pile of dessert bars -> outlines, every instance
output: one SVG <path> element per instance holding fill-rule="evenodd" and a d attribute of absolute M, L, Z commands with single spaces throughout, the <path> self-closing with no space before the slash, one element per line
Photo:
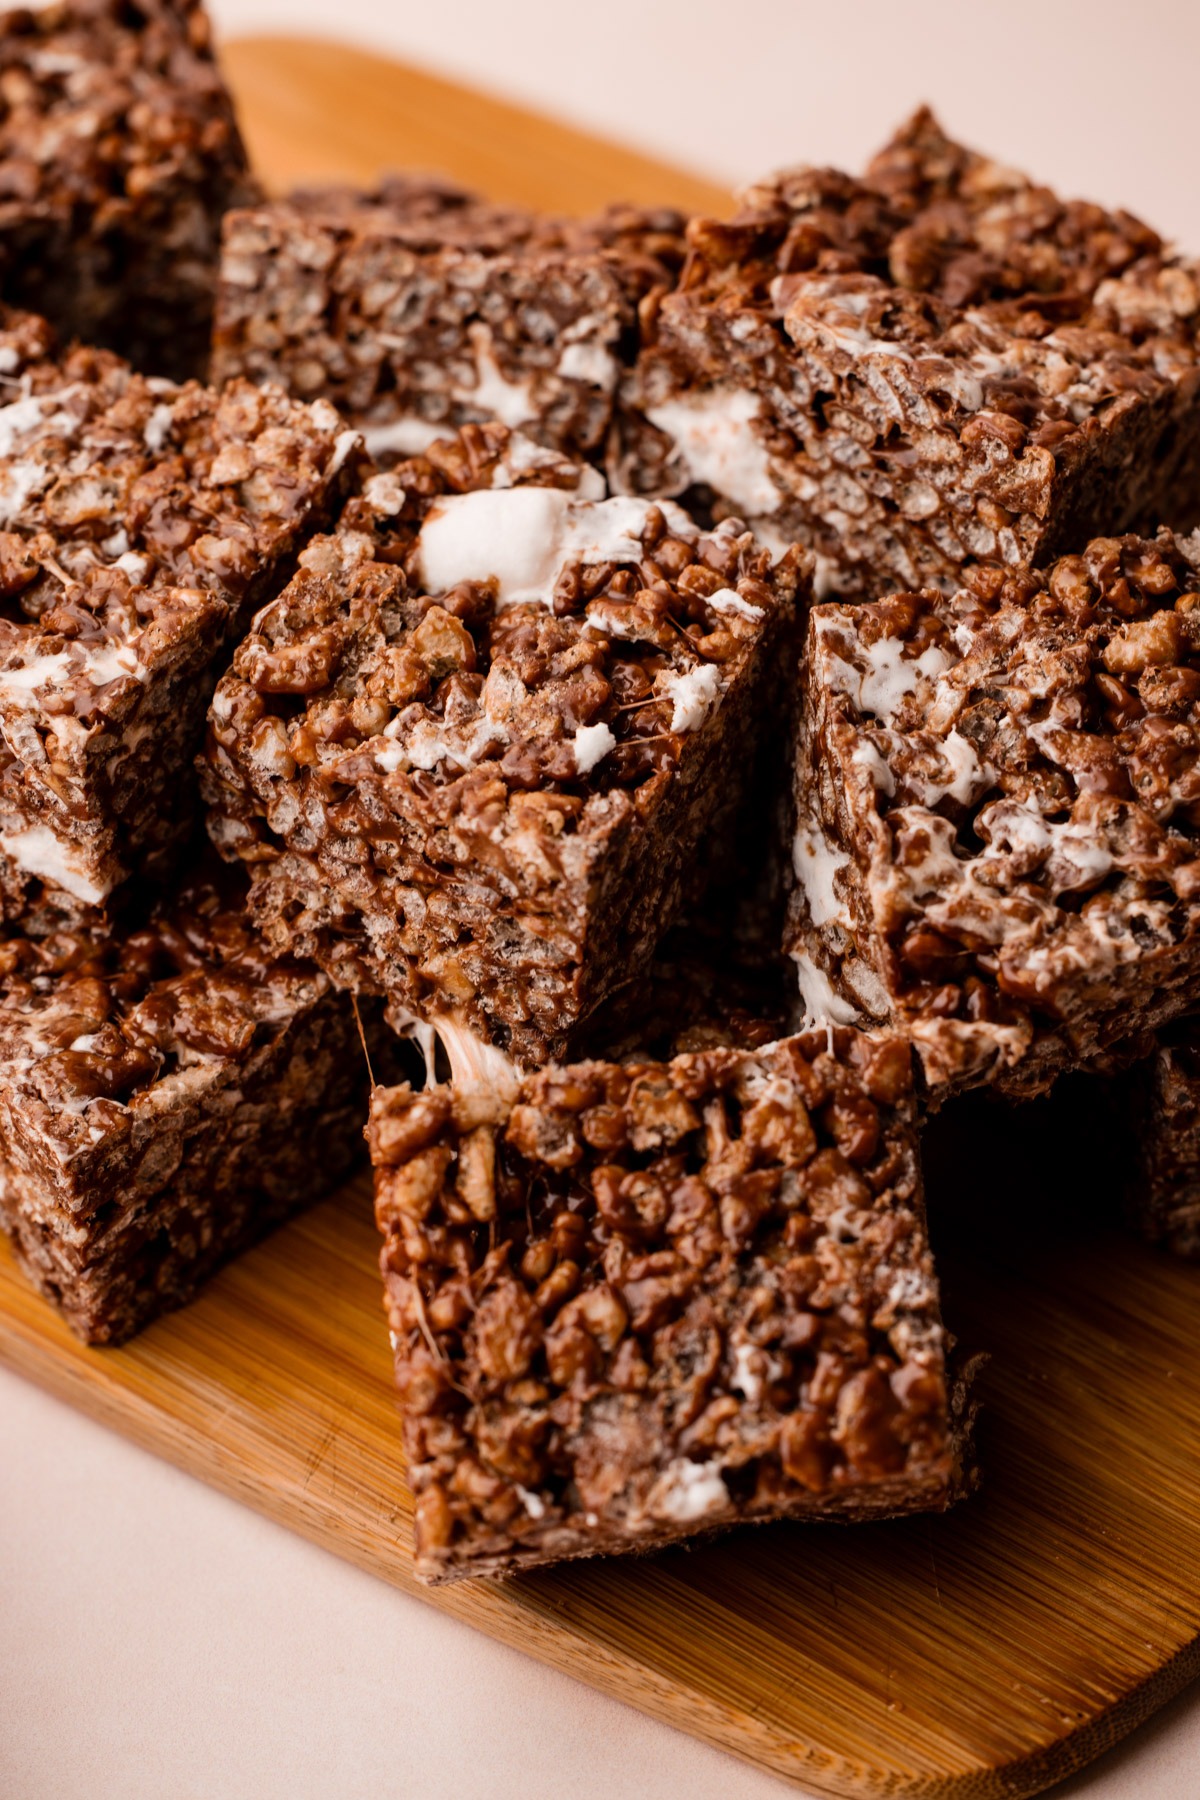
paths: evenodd
<path fill-rule="evenodd" d="M 1184 1254 L 1200 1250 L 1200 992 L 1200 534 L 1200 294 L 1200 271 L 1131 215 L 1071 200 L 950 141 L 923 110 L 856 177 L 799 167 L 748 189 L 731 223 L 618 206 L 589 221 L 540 217 L 412 176 L 267 200 L 252 179 L 200 6 L 189 0 L 59 0 L 0 19 L 0 1217 L 28 1274 L 89 1343 L 116 1343 L 191 1295 L 217 1265 L 350 1172 L 367 1126 L 421 1575 L 437 1580 L 661 1543 L 751 1519 L 866 1517 L 944 1507 L 972 1484 L 969 1385 L 950 1357 L 924 1218 L 918 1134 L 927 1114 L 976 1086 L 1018 1102 L 1084 1070 L 1141 1121 L 1136 1206 L 1146 1233 Z"/>

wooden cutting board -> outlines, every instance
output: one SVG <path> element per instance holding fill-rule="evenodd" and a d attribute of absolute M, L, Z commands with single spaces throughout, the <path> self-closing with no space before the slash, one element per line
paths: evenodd
<path fill-rule="evenodd" d="M 136 1441 L 361 1566 L 585 1681 L 810 1789 L 849 1796 L 1012 1797 L 1037 1792 L 1106 1749 L 1200 1672 L 1200 1270 L 1176 1266 L 1125 1239 L 1110 1219 L 1117 1183 L 1111 1109 L 1085 1089 L 1010 1115 L 980 1104 L 940 1119 L 929 1143 L 934 1230 L 951 1326 L 994 1357 L 982 1378 L 985 1491 L 950 1515 L 863 1527 L 760 1527 L 701 1550 L 436 1591 L 417 1588 L 410 1567 L 410 1500 L 403 1480 L 365 1177 L 225 1272 L 196 1304 L 119 1351 L 85 1351 L 19 1277 L 7 1248 L 0 1248 L 0 1359 Z M 319 175 L 364 179 L 382 165 L 439 168 L 507 199 L 586 209 L 616 195 L 714 208 L 723 197 L 704 183 L 558 125 L 395 65 L 326 45 L 260 39 L 232 45 L 227 55 L 258 164 L 275 184 Z"/>

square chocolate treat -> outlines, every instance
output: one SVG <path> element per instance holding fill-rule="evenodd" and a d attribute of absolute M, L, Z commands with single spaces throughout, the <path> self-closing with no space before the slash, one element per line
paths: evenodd
<path fill-rule="evenodd" d="M 142 377 L 110 353 L 79 348 L 57 357 L 46 324 L 30 315 L 0 312 L 0 360 L 9 386 L 0 421 L 0 909 L 9 918 L 26 917 L 43 904 L 71 909 L 104 904 L 128 874 L 158 870 L 186 836 L 193 813 L 193 758 L 202 738 L 204 711 L 226 644 L 287 580 L 304 537 L 334 517 L 353 474 L 355 439 L 328 404 L 302 405 L 275 390 L 236 383 L 224 391 Z"/>
<path fill-rule="evenodd" d="M 794 169 L 749 190 L 733 222 L 693 221 L 689 259 L 679 288 L 645 315 L 645 347 L 625 397 L 615 484 L 629 491 L 677 495 L 694 485 L 715 505 L 816 551 L 820 586 L 869 597 L 899 586 L 944 585 L 971 559 L 1043 564 L 1100 532 L 1192 526 L 1200 515 L 1200 272 L 1168 254 L 1155 232 L 1127 214 L 1069 200 L 949 140 L 923 110 L 870 165 L 862 181 L 825 169 Z"/>
<path fill-rule="evenodd" d="M 138 0 L 137 7 L 110 0 L 54 0 L 0 13 L 0 293 L 6 301 L 44 312 L 65 335 L 117 349 L 145 371 L 181 379 L 203 373 L 207 365 L 222 213 L 255 197 L 231 101 L 212 53 L 208 18 L 198 0 Z"/>
<path fill-rule="evenodd" d="M 281 381 L 302 398 L 328 398 L 364 432 L 369 450 L 382 462 L 418 452 L 467 423 L 497 420 L 567 454 L 597 457 L 605 450 L 619 368 L 633 356 L 637 303 L 672 280 L 682 258 L 683 220 L 677 213 L 617 207 L 589 221 L 566 221 L 490 204 L 441 182 L 393 179 L 370 193 L 313 190 L 230 214 L 226 220 L 214 342 L 214 374 Z"/>
<path fill-rule="evenodd" d="M 831 1028 L 752 1050 L 716 1048 L 667 1061 L 588 1062 L 543 1070 L 513 1087 L 465 1079 L 417 1093 L 407 1086 L 373 1091 L 369 1131 L 387 1303 L 416 1517 L 416 1572 L 428 1581 L 507 1573 L 574 1556 L 646 1550 L 744 1522 L 787 1518 L 855 1520 L 946 1506 L 959 1492 L 962 1395 L 948 1376 L 937 1286 L 926 1236 L 908 1049 L 900 1040 Z"/>
<path fill-rule="evenodd" d="M 813 608 L 808 629 L 804 707 L 795 776 L 798 816 L 790 941 L 810 1019 L 887 1023 L 912 1036 L 931 1087 L 988 1081 L 1015 1095 L 1037 1093 L 1067 1067 L 1102 1062 L 1117 1045 L 1200 1004 L 1200 541 L 1101 538 L 1042 574 L 1006 577 L 996 568 L 975 570 L 971 586 L 947 597 L 928 590 L 855 606 L 830 602 Z"/>
<path fill-rule="evenodd" d="M 335 535 L 312 542 L 285 594 L 260 614 L 214 694 L 205 780 L 212 834 L 222 852 L 252 864 L 251 907 L 273 946 L 315 958 L 341 982 L 388 996 L 394 1017 L 444 1015 L 523 1062 L 540 1063 L 574 1045 L 598 1005 L 643 965 L 687 898 L 735 840 L 736 814 L 759 738 L 772 731 L 797 652 L 796 605 L 807 589 L 808 565 L 792 550 L 776 564 L 735 521 L 704 533 L 674 504 L 602 497 L 601 477 L 495 425 L 474 428 L 369 483 Z"/>
<path fill-rule="evenodd" d="M 194 875 L 139 928 L 58 930 L 36 940 L 16 934 L 0 942 L 0 1219 L 30 1277 L 88 1343 L 120 1343 L 160 1313 L 185 1303 L 215 1268 L 346 1175 L 359 1150 L 367 1089 L 366 1067 L 350 1003 L 315 968 L 265 954 L 245 918 L 243 882 L 219 868 Z"/>
<path fill-rule="evenodd" d="M 1123 1086 L 1124 1096 L 1132 1096 L 1136 1141 L 1134 1175 L 1130 1192 L 1130 1211 L 1134 1222 L 1150 1242 L 1190 1260 L 1200 1258 L 1200 1023 L 1192 1016 L 1164 1030 L 1154 1051 Z"/>

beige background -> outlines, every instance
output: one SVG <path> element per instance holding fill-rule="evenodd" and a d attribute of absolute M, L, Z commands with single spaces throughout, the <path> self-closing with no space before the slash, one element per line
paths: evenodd
<path fill-rule="evenodd" d="M 150 1457 L 0 1370 L 0 1793 L 4 1800 L 787 1800 L 793 1789 L 584 1688 L 357 1571 Z M 1056 1793 L 1064 1800 L 1195 1800 L 1200 1746 L 1200 1690 L 1191 1691 L 1115 1752 Z"/>
<path fill-rule="evenodd" d="M 7 1800 L 503 1800 L 762 1800 L 794 1792 L 498 1646 L 240 1509 L 0 1372 L 0 1794 Z M 735 183 L 789 159 L 857 164 L 919 98 L 929 98 L 958 133 L 1073 192 L 1128 205 L 1200 250 L 1196 88 L 1200 70 L 1200 7 L 1195 0 L 1008 0 L 1004 6 L 938 0 L 810 6 L 798 0 L 605 0 L 596 8 L 564 0 L 409 0 L 211 0 L 225 32 L 275 29 L 344 36 L 494 89 Z M 1191 1800 L 1200 1786 L 1200 1692 L 1192 1691 L 1106 1760 L 1059 1792 L 1081 1800 Z"/>
<path fill-rule="evenodd" d="M 1126 205 L 1200 251 L 1197 84 L 1200 79 L 1200 5 L 1191 0 L 846 0 L 505 0 L 208 0 L 226 33 L 270 30 L 341 36 L 505 94 L 734 183 L 786 162 L 807 160 L 854 168 L 920 99 L 928 100 L 962 137 L 1074 194 Z"/>

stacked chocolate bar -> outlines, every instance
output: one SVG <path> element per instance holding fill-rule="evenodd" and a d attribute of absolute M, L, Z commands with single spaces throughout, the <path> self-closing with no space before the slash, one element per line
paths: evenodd
<path fill-rule="evenodd" d="M 361 1138 L 364 1089 L 355 1020 L 343 999 L 313 967 L 266 952 L 249 927 L 241 882 L 229 871 L 200 864 L 138 924 L 63 926 L 37 937 L 12 932 L 0 944 L 0 1140 L 4 1154 L 0 1217 L 26 1270 L 88 1343 L 119 1343 L 163 1310 L 185 1303 L 219 1264 L 349 1172 Z"/>
<path fill-rule="evenodd" d="M 718 511 L 732 510 L 813 547 L 829 587 L 858 596 L 956 581 L 964 563 L 1041 564 L 1097 535 L 1194 524 L 1200 514 L 1199 271 L 1167 252 L 1157 234 L 1129 215 L 1061 199 L 1023 176 L 951 142 L 924 110 L 874 159 L 861 181 L 821 168 L 792 170 L 750 189 L 732 222 L 692 221 L 684 277 L 658 308 L 625 391 L 618 470 L 630 491 L 675 494 L 700 487 Z"/>
<path fill-rule="evenodd" d="M 500 421 L 567 455 L 604 456 L 619 380 L 636 349 L 638 312 L 671 284 L 683 258 L 684 219 L 672 211 L 615 207 L 588 221 L 553 219 L 488 203 L 440 181 L 392 179 L 368 194 L 318 189 L 231 212 L 226 221 L 214 337 L 214 375 L 285 382 L 298 396 L 330 398 L 363 431 L 370 452 L 384 462 L 421 451 L 440 436 L 470 422 Z"/>
<path fill-rule="evenodd" d="M 257 198 L 231 102 L 212 53 L 208 18 L 199 0 L 41 0 L 41 4 L 0 10 L 0 288 L 6 301 L 44 314 L 66 336 L 116 349 L 148 373 L 181 379 L 202 373 L 207 366 L 221 219 L 226 209 Z"/>
<path fill-rule="evenodd" d="M 369 481 L 334 534 L 311 540 L 294 581 L 254 622 L 212 698 L 206 793 L 215 843 L 250 864 L 252 910 L 273 946 L 311 956 L 352 987 L 385 995 L 397 1016 L 437 1019 L 531 1066 L 578 1048 L 595 1009 L 642 967 L 732 830 L 759 735 L 781 714 L 779 673 L 798 655 L 797 604 L 807 598 L 808 563 L 793 549 L 776 562 L 734 521 L 705 532 L 673 503 L 596 496 L 596 474 L 495 425 L 474 428 Z"/>
<path fill-rule="evenodd" d="M 1165 530 L 1156 538 L 1104 538 L 1036 573 L 972 569 L 959 591 L 898 594 L 856 606 L 827 601 L 811 610 L 805 654 L 805 697 L 795 770 L 797 827 L 790 942 L 808 1009 L 842 1023 L 892 1023 L 913 1040 L 930 1090 L 988 1081 L 1004 1092 L 1038 1093 L 1066 1069 L 1089 1065 L 1119 1044 L 1200 1006 L 1200 842 L 1194 834 L 1200 790 L 1200 734 L 1192 714 L 1200 698 L 1200 539 L 1178 540 Z"/>
<path fill-rule="evenodd" d="M 376 1089 L 370 1129 L 386 1291 L 416 1508 L 418 1573 L 431 1580 L 518 1570 L 540 1562 L 617 1550 L 643 1550 L 739 1522 L 785 1517 L 860 1519 L 946 1505 L 961 1484 L 945 1338 L 924 1224 L 909 1055 L 899 1038 L 824 1029 L 745 1051 L 722 1046 L 661 1061 L 585 1062 L 531 1074 L 509 1090 L 460 1077 L 447 1087 Z"/>
<path fill-rule="evenodd" d="M 921 112 L 858 178 L 798 169 L 752 188 L 731 224 L 621 207 L 586 222 L 543 218 L 426 178 L 256 200 L 198 6 L 128 9 L 80 1 L 9 16 L 0 253 L 4 298 L 40 302 L 89 344 L 61 347 L 43 319 L 8 309 L 0 327 L 0 734 L 0 1215 L 33 1277 L 89 1341 L 114 1343 L 192 1293 L 214 1267 L 342 1174 L 369 1112 L 362 1054 L 416 1038 L 426 1080 L 373 1087 L 368 1131 L 422 1576 L 437 1580 L 664 1542 L 753 1519 L 860 1519 L 945 1506 L 972 1485 L 971 1400 L 943 1326 L 921 1195 L 921 1117 L 969 1085 L 1023 1098 L 1070 1070 L 1142 1069 L 1151 1229 L 1190 1249 L 1200 1100 L 1190 1013 L 1200 1007 L 1200 538 L 1200 276 L 1136 219 L 1055 195 L 953 143 Z M 39 154 L 89 108 L 110 124 L 69 157 Z M 214 310 L 213 387 L 176 384 Z M 219 861 L 192 838 L 197 797 Z"/>
<path fill-rule="evenodd" d="M 42 320 L 6 311 L 0 318 L 0 347 L 11 395 L 0 413 L 0 493 L 5 514 L 0 554 L 7 617 L 0 621 L 0 711 L 4 740 L 0 782 L 0 903 L 11 920 L 43 905 L 101 905 L 130 875 L 151 873 L 174 853 L 191 825 L 194 782 L 191 768 L 215 671 L 258 607 L 283 584 L 308 533 L 337 513 L 352 473 L 355 439 L 327 404 L 303 405 L 278 390 L 233 383 L 222 391 L 138 375 L 112 354 L 77 347 L 58 355 Z"/>

